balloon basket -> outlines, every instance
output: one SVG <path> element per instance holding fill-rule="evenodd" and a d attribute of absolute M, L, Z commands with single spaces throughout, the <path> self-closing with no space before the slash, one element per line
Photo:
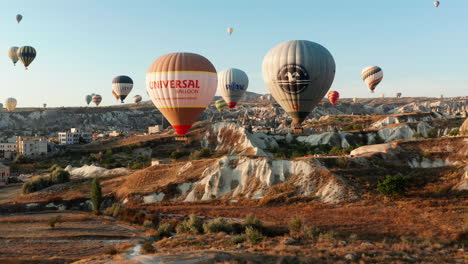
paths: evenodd
<path fill-rule="evenodd" d="M 181 141 L 185 142 L 189 140 L 189 137 L 184 135 L 185 136 L 176 136 L 175 139 L 177 141 Z"/>
<path fill-rule="evenodd" d="M 304 133 L 304 129 L 301 127 L 299 128 L 294 128 L 293 131 L 294 134 L 303 134 Z"/>

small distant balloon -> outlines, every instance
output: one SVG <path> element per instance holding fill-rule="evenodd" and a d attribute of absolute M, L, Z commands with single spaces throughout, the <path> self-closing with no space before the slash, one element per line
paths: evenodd
<path fill-rule="evenodd" d="M 92 101 L 92 102 L 96 104 L 96 106 L 99 106 L 100 102 L 101 104 L 102 98 L 100 95 L 96 94 L 94 96 L 93 94 Z"/>
<path fill-rule="evenodd" d="M 439 1 L 435 1 L 434 4 L 435 7 L 437 7 L 441 4 L 440 3 Z"/>
<path fill-rule="evenodd" d="M 123 104 L 125 99 L 131 91 L 133 87 L 133 81 L 130 77 L 122 75 L 115 77 L 112 81 L 112 89 L 121 101 Z"/>
<path fill-rule="evenodd" d="M 401 98 L 402 94 L 401 92 L 397 93 L 396 96 L 397 98 Z"/>
<path fill-rule="evenodd" d="M 230 27 L 227 28 L 227 32 L 230 36 L 234 31 L 234 29 Z"/>
<path fill-rule="evenodd" d="M 16 17 L 17 23 L 20 23 L 23 18 L 24 17 L 20 14 L 17 14 Z"/>
<path fill-rule="evenodd" d="M 17 100 L 14 98 L 7 98 L 5 101 L 5 106 L 8 112 L 11 112 L 15 110 L 17 105 Z"/>
<path fill-rule="evenodd" d="M 220 99 L 216 101 L 215 102 L 215 106 L 218 110 L 219 111 L 221 112 L 225 111 L 228 107 L 228 105 L 225 100 L 221 99 Z"/>
<path fill-rule="evenodd" d="M 230 68 L 223 71 L 218 74 L 218 85 L 217 89 L 220 94 L 230 108 L 234 108 L 240 100 L 246 91 L 249 82 L 247 74 L 243 71 L 239 69 L 234 68 Z"/>
<path fill-rule="evenodd" d="M 142 101 L 142 97 L 139 95 L 135 95 L 133 98 L 133 102 L 137 104 L 141 102 Z"/>
<path fill-rule="evenodd" d="M 88 105 L 92 102 L 92 98 L 94 94 L 90 94 L 92 95 L 86 95 L 85 98 L 86 104 Z"/>
<path fill-rule="evenodd" d="M 328 98 L 331 104 L 335 105 L 339 98 L 339 93 L 336 91 L 330 91 L 328 94 Z"/>
<path fill-rule="evenodd" d="M 19 59 L 24 65 L 27 70 L 28 68 L 28 66 L 32 63 L 36 56 L 36 51 L 33 47 L 29 46 L 22 46 L 24 47 L 20 47 L 17 51 L 17 55 Z"/>
<path fill-rule="evenodd" d="M 8 55 L 11 60 L 12 61 L 15 66 L 16 64 L 16 63 L 19 59 L 17 53 L 17 52 L 19 48 L 15 46 L 11 47 L 8 51 Z"/>

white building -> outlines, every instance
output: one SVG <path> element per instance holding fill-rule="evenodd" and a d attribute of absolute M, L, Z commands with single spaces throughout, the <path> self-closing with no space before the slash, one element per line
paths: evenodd
<path fill-rule="evenodd" d="M 0 164 L 0 182 L 4 183 L 7 182 L 8 178 L 10 177 L 10 169 L 9 167 L 4 165 L 1 162 Z"/>
<path fill-rule="evenodd" d="M 69 144 L 73 144 L 88 143 L 92 142 L 92 133 L 82 131 L 76 128 L 71 128 L 70 131 L 63 132 L 59 132 L 58 135 L 59 140 L 59 144 L 64 145 Z"/>
<path fill-rule="evenodd" d="M 17 136 L 17 150 L 21 155 L 28 156 L 36 156 L 43 155 L 47 154 L 47 139 L 43 137 L 23 137 L 19 136 L 18 138 Z"/>
<path fill-rule="evenodd" d="M 9 159 L 13 159 L 17 150 L 17 146 L 16 142 L 12 143 L 8 142 L 0 142 L 0 158 Z"/>
<path fill-rule="evenodd" d="M 152 134 L 159 133 L 163 131 L 163 126 L 161 125 L 154 125 L 156 126 L 152 126 L 148 127 L 148 134 Z"/>

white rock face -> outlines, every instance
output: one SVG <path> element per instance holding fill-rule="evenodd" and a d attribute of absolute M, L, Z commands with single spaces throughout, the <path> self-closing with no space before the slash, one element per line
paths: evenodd
<path fill-rule="evenodd" d="M 362 156 L 369 156 L 378 153 L 389 153 L 393 151 L 398 151 L 398 147 L 394 144 L 390 143 L 386 143 L 382 144 L 379 144 L 364 146 L 358 148 L 351 151 L 350 154 L 352 156 L 357 156 L 355 157 Z"/>
<path fill-rule="evenodd" d="M 165 194 L 161 192 L 162 193 L 155 193 L 145 196 L 143 196 L 143 202 L 146 203 L 151 203 L 158 202 L 162 201 L 165 195 Z"/>
<path fill-rule="evenodd" d="M 263 133 L 249 133 L 245 128 L 233 123 L 220 122 L 213 124 L 211 130 L 206 133 L 202 142 L 202 146 L 207 147 L 214 143 L 216 146 L 216 151 L 226 152 L 230 154 L 237 154 L 254 155 L 265 156 L 267 155 L 263 149 L 270 148 L 274 148 L 278 147 L 278 144 L 274 138 Z"/>
<path fill-rule="evenodd" d="M 337 145 L 339 145 L 344 148 L 349 147 L 350 145 L 346 139 L 346 136 L 351 135 L 351 133 L 343 132 L 324 132 L 324 133 L 309 135 L 311 136 L 299 136 L 297 137 L 297 141 L 301 142 L 306 143 L 313 146 L 324 144 Z"/>
<path fill-rule="evenodd" d="M 111 175 L 121 174 L 125 174 L 130 173 L 130 170 L 125 168 L 107 169 L 98 166 L 92 165 L 85 165 L 79 168 L 75 168 L 68 165 L 64 170 L 69 172 L 71 176 L 78 177 L 99 177 Z"/>
<path fill-rule="evenodd" d="M 227 156 L 220 159 L 217 164 L 207 168 L 203 173 L 203 179 L 196 183 L 185 199 L 185 201 L 206 200 L 221 197 L 235 197 L 238 195 L 243 195 L 250 198 L 260 198 L 264 196 L 265 191 L 277 184 L 288 181 L 296 187 L 296 191 L 298 195 L 315 195 L 321 200 L 326 203 L 336 203 L 346 199 L 355 199 L 358 197 L 345 182 L 343 179 L 333 174 L 317 161 L 312 159 L 296 160 L 275 160 L 263 157 L 258 158 L 254 158 L 234 156 Z"/>
<path fill-rule="evenodd" d="M 452 165 L 453 163 L 448 160 L 444 160 L 440 159 L 431 160 L 427 158 L 424 157 L 420 160 L 416 158 L 415 158 L 409 161 L 408 160 L 408 165 L 412 168 L 434 168 L 448 166 Z"/>
<path fill-rule="evenodd" d="M 456 190 L 461 191 L 467 191 L 468 189 L 468 165 L 464 167 L 464 173 L 459 184 L 455 187 Z"/>

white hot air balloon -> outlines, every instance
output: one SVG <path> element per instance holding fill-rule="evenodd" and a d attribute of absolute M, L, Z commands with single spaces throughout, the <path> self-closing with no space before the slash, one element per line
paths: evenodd
<path fill-rule="evenodd" d="M 17 100 L 14 98 L 7 98 L 5 101 L 5 106 L 8 112 L 11 112 L 15 110 L 17 105 Z"/>
<path fill-rule="evenodd" d="M 227 34 L 228 32 L 229 36 L 233 34 L 232 33 L 234 32 L 234 29 L 230 27 L 227 28 Z"/>
<path fill-rule="evenodd" d="M 229 107 L 230 108 L 234 108 L 244 94 L 248 86 L 249 81 L 246 73 L 241 70 L 233 68 L 230 68 L 223 71 L 218 74 L 218 86 L 217 90 L 223 98 Z"/>
<path fill-rule="evenodd" d="M 17 52 L 19 48 L 15 46 L 13 47 L 11 47 L 8 51 L 8 55 L 9 57 L 12 61 L 15 66 L 16 64 L 16 63 L 19 59 L 17 53 Z"/>
<path fill-rule="evenodd" d="M 115 77 L 112 82 L 112 89 L 115 94 L 121 101 L 123 103 L 125 98 L 126 98 L 131 91 L 133 87 L 133 81 L 130 77 L 122 75 Z"/>
<path fill-rule="evenodd" d="M 439 1 L 435 1 L 434 4 L 435 7 L 437 7 L 441 4 L 440 3 Z"/>
<path fill-rule="evenodd" d="M 137 104 L 141 102 L 142 101 L 142 97 L 139 95 L 135 95 L 133 98 L 133 102 Z"/>
<path fill-rule="evenodd" d="M 302 122 L 324 97 L 330 88 L 334 79 L 335 73 L 335 63 L 332 55 L 326 48 L 317 43 L 305 40 L 294 40 L 285 42 L 274 47 L 268 52 L 263 61 L 262 68 L 263 78 L 272 95 L 276 100 L 293 120 L 292 125 L 300 125 Z"/>

